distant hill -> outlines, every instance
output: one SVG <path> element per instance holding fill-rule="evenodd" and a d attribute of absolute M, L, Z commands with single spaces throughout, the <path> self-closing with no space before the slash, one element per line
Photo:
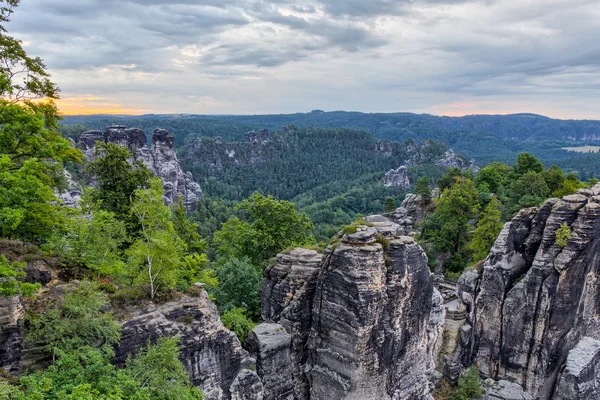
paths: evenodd
<path fill-rule="evenodd" d="M 418 141 L 425 139 L 439 140 L 457 151 L 474 158 L 481 164 L 493 161 L 513 162 L 518 152 L 531 151 L 547 165 L 555 163 L 567 170 L 578 171 L 583 178 L 600 175 L 600 155 L 577 154 L 563 150 L 562 147 L 571 147 L 586 144 L 591 145 L 600 143 L 600 120 L 560 120 L 534 114 L 492 115 L 475 115 L 460 117 L 442 117 L 425 114 L 395 113 L 325 112 L 316 110 L 308 113 L 269 115 L 155 115 L 133 116 L 66 116 L 63 124 L 82 124 L 89 128 L 99 129 L 112 124 L 121 124 L 138 127 L 150 132 L 157 127 L 167 129 L 175 135 L 175 144 L 180 149 L 192 139 L 199 137 L 220 137 L 224 140 L 233 141 L 242 139 L 247 131 L 266 129 L 276 131 L 287 125 L 295 125 L 301 127 L 362 129 L 379 139 L 388 139 L 400 142 L 413 138 Z"/>

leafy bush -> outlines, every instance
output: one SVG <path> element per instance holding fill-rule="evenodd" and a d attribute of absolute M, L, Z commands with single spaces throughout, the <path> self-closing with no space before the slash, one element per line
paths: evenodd
<path fill-rule="evenodd" d="M 234 308 L 230 310 L 225 312 L 221 317 L 221 319 L 226 328 L 234 332 L 242 344 L 246 342 L 248 335 L 256 325 L 253 321 L 246 316 L 246 310 L 242 308 Z"/>
<path fill-rule="evenodd" d="M 556 232 L 556 237 L 555 242 L 558 246 L 562 248 L 566 246 L 568 242 L 571 238 L 572 237 L 571 230 L 565 221 L 564 223 L 560 225 Z"/>
<path fill-rule="evenodd" d="M 458 386 L 456 390 L 449 398 L 449 400 L 470 400 L 482 395 L 483 394 L 480 383 L 479 372 L 476 366 L 472 366 L 464 372 L 459 379 Z"/>

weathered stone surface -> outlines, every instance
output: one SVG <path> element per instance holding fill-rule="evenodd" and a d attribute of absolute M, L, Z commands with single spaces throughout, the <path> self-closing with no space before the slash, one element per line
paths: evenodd
<path fill-rule="evenodd" d="M 21 368 L 20 364 L 23 339 L 24 332 L 23 325 L 24 308 L 21 296 L 16 296 L 5 298 L 0 295 L 0 368 L 10 373 L 14 374 L 20 372 Z"/>
<path fill-rule="evenodd" d="M 145 307 L 128 310 L 122 325 L 122 337 L 116 352 L 115 362 L 123 363 L 129 355 L 135 354 L 150 342 L 155 342 L 160 336 L 179 337 L 180 359 L 190 375 L 191 381 L 203 391 L 206 399 L 231 399 L 232 390 L 238 398 L 251 399 L 259 399 L 257 382 L 253 381 L 250 374 L 243 371 L 252 365 L 253 361 L 242 347 L 235 334 L 226 329 L 220 321 L 216 307 L 208 298 L 206 292 L 202 292 L 199 297 L 185 297 L 160 305 L 149 304 Z M 247 390 L 243 388 L 244 384 L 252 385 Z M 253 392 L 257 397 L 247 397 Z M 240 373 L 245 374 L 238 379 Z M 232 388 L 233 381 L 237 384 Z"/>
<path fill-rule="evenodd" d="M 312 328 L 308 346 L 309 356 L 307 367 L 310 384 L 310 399 L 386 399 L 425 398 L 430 390 L 428 378 L 431 372 L 429 358 L 435 351 L 435 343 L 429 344 L 430 333 L 434 342 L 438 331 L 436 318 L 432 316 L 433 285 L 423 250 L 410 237 L 400 237 L 392 240 L 385 251 L 379 243 L 363 242 L 343 242 L 327 251 L 319 278 L 314 303 Z"/>
<path fill-rule="evenodd" d="M 460 157 L 452 150 L 448 150 L 441 159 L 437 161 L 437 165 L 447 168 L 451 168 L 468 169 L 472 163 L 474 165 L 474 160 L 468 163 Z"/>
<path fill-rule="evenodd" d="M 600 341 L 599 317 L 600 306 L 597 276 L 600 268 L 600 208 L 595 199 L 595 193 L 600 190 L 600 184 L 592 189 L 559 199 L 550 199 L 539 209 L 523 209 L 512 221 L 506 224 L 485 262 L 480 280 L 473 276 L 464 279 L 459 296 L 469 307 L 468 320 L 455 355 L 448 364 L 451 370 L 458 362 L 467 367 L 472 361 L 478 366 L 483 376 L 499 380 L 504 379 L 517 382 L 530 394 L 539 399 L 553 399 L 561 369 L 571 351 L 584 336 Z M 557 228 L 564 223 L 572 230 L 571 238 L 563 249 L 554 242 Z"/>
<path fill-rule="evenodd" d="M 256 372 L 244 368 L 237 376 L 231 386 L 230 390 L 231 396 L 231 400 L 263 400 L 263 386 L 261 381 Z"/>
<path fill-rule="evenodd" d="M 496 381 L 491 379 L 487 379 L 482 386 L 484 393 L 483 400 L 533 400 L 533 396 L 523 391 L 523 388 L 517 383 L 504 380 Z"/>
<path fill-rule="evenodd" d="M 321 267 L 322 255 L 316 251 L 297 247 L 288 254 L 280 254 L 266 271 L 262 294 L 262 314 L 265 321 L 277 322 L 284 326 L 291 336 L 291 350 L 290 357 L 293 369 L 292 374 L 296 399 L 308 399 L 308 380 L 304 371 L 307 357 L 306 345 L 310 332 L 312 321 L 313 300 L 316 288 L 316 281 Z"/>
<path fill-rule="evenodd" d="M 589 337 L 583 337 L 573 349 L 569 351 L 565 367 L 560 376 L 553 398 L 557 400 L 578 399 L 586 399 L 595 400 L 600 399 L 600 341 Z"/>
<path fill-rule="evenodd" d="M 256 367 L 258 375 L 262 377 L 263 395 L 265 400 L 294 400 L 294 382 L 292 376 L 292 371 L 293 367 L 290 356 L 292 337 L 282 325 L 271 323 L 262 323 L 254 328 L 248 339 L 248 348 L 256 357 Z"/>
<path fill-rule="evenodd" d="M 389 187 L 399 187 L 406 188 L 411 186 L 411 183 L 408 177 L 407 170 L 407 166 L 400 166 L 399 168 L 388 171 L 385 175 L 383 179 L 384 186 Z"/>
<path fill-rule="evenodd" d="M 124 126 L 114 126 L 105 128 L 104 133 L 97 131 L 89 131 L 82 134 L 79 140 L 79 146 L 90 161 L 96 159 L 95 146 L 96 141 L 114 143 L 127 148 L 132 154 L 131 162 L 140 161 L 145 164 L 148 169 L 163 180 L 165 202 L 170 205 L 177 201 L 178 196 L 182 197 L 183 202 L 188 211 L 194 211 L 198 202 L 203 196 L 200 186 L 194 181 L 190 172 L 184 172 L 181 168 L 174 149 L 174 136 L 164 129 L 155 129 L 152 136 L 152 147 L 148 148 L 146 137 L 142 130 L 134 128 L 130 129 Z M 64 198 L 65 203 L 70 202 L 69 198 Z"/>
<path fill-rule="evenodd" d="M 296 249 L 290 253 L 279 255 L 265 273 L 262 314 L 268 322 L 278 322 L 289 333 L 290 345 L 285 349 L 285 335 L 281 335 L 266 356 L 254 349 L 257 359 L 279 360 L 270 364 L 285 376 L 289 372 L 279 363 L 289 357 L 291 365 L 294 398 L 301 400 L 314 399 L 429 399 L 435 367 L 435 360 L 440 349 L 445 313 L 442 295 L 434 289 L 425 254 L 411 237 L 397 235 L 398 225 L 379 215 L 364 218 L 370 226 L 359 226 L 356 232 L 344 235 L 338 242 L 328 248 L 324 256 L 306 249 Z M 267 371 L 258 369 L 266 392 L 269 386 L 284 387 L 283 383 L 271 384 Z M 376 240 L 379 234 L 390 240 L 385 249 Z M 256 329 L 271 331 L 276 330 L 278 325 L 264 324 Z M 260 334 L 252 342 L 260 342 Z"/>

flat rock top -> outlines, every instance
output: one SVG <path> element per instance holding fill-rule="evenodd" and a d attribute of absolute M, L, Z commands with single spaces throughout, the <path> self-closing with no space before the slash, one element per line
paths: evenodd
<path fill-rule="evenodd" d="M 566 371 L 570 374 L 578 376 L 586 366 L 593 362 L 594 358 L 597 357 L 600 352 L 600 341 L 597 340 L 590 337 L 583 337 L 574 348 L 569 351 L 566 366 Z"/>
<path fill-rule="evenodd" d="M 488 378 L 484 383 L 484 389 L 486 396 L 483 398 L 490 400 L 533 400 L 533 396 L 523 391 L 522 387 L 517 383 L 504 380 L 496 381 Z"/>
<path fill-rule="evenodd" d="M 273 323 L 262 323 L 253 328 L 253 334 L 255 335 L 261 350 L 266 350 L 289 347 L 292 338 L 282 325 Z"/>
<path fill-rule="evenodd" d="M 373 215 L 365 217 L 365 221 L 368 222 L 374 223 L 377 222 L 389 222 L 389 219 L 384 216 L 380 215 Z"/>
<path fill-rule="evenodd" d="M 373 242 L 376 238 L 378 232 L 376 228 L 371 227 L 361 226 L 355 233 L 349 234 L 345 234 L 342 239 L 343 242 L 353 244 L 364 244 Z"/>
<path fill-rule="evenodd" d="M 301 247 L 297 247 L 292 250 L 289 254 L 290 256 L 298 258 L 304 258 L 308 259 L 318 257 L 320 260 L 321 254 L 315 250 L 303 248 Z"/>

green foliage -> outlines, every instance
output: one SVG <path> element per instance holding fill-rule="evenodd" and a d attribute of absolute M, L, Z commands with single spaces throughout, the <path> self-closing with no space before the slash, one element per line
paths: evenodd
<path fill-rule="evenodd" d="M 37 106 L 12 104 L 0 99 L 0 236 L 30 240 L 43 240 L 61 221 L 57 205 L 51 202 L 56 200 L 52 188 L 57 187 L 62 179 L 62 161 L 80 161 L 81 153 L 73 148 L 66 139 L 62 138 L 54 129 L 48 128 L 43 114 Z"/>
<path fill-rule="evenodd" d="M 99 348 L 84 346 L 75 351 L 59 352 L 57 359 L 47 370 L 23 376 L 19 379 L 20 389 L 12 392 L 10 400 L 153 400 L 200 400 L 202 396 L 198 389 L 191 384 L 186 370 L 178 359 L 178 347 L 175 339 L 161 339 L 154 345 L 150 345 L 138 353 L 135 358 L 127 360 L 126 367 L 118 370 L 109 362 L 115 354 L 110 346 L 103 346 Z"/>
<path fill-rule="evenodd" d="M 241 214 L 245 216 L 245 221 L 235 217 L 228 220 L 219 232 L 215 233 L 213 240 L 213 244 L 218 250 L 219 255 L 224 258 L 237 257 L 249 257 L 253 265 L 262 267 L 279 252 L 292 245 L 300 245 L 314 243 L 314 238 L 310 235 L 313 225 L 306 215 L 298 213 L 294 204 L 288 201 L 278 201 L 271 196 L 266 197 L 256 192 L 248 199 L 243 201 L 238 207 Z"/>
<path fill-rule="evenodd" d="M 178 280 L 176 286 L 179 291 L 187 292 L 192 285 L 197 282 L 205 284 L 206 288 L 211 291 L 217 288 L 219 284 L 215 271 L 210 267 L 210 263 L 205 254 L 199 254 L 195 253 L 184 257 L 183 262 L 178 273 Z"/>
<path fill-rule="evenodd" d="M 188 374 L 178 358 L 179 351 L 176 338 L 160 338 L 156 345 L 150 345 L 128 361 L 124 370 L 119 371 L 119 377 L 124 376 L 133 381 L 137 382 L 139 386 L 136 390 L 136 396 L 154 400 L 202 400 L 202 395 L 198 389 L 191 384 Z"/>
<path fill-rule="evenodd" d="M 394 198 L 388 196 L 385 201 L 385 203 L 384 208 L 386 212 L 393 212 L 396 208 L 396 203 L 394 199 Z"/>
<path fill-rule="evenodd" d="M 505 164 L 494 163 L 480 169 L 477 174 L 475 180 L 475 184 L 479 191 L 482 185 L 486 185 L 488 192 L 497 193 L 499 188 L 506 180 L 506 176 L 508 173 L 508 165 L 506 168 L 505 175 L 502 174 L 502 169 L 497 167 Z"/>
<path fill-rule="evenodd" d="M 570 239 L 571 239 L 572 235 L 570 227 L 568 226 L 566 222 L 563 222 L 557 230 L 555 235 L 556 237 L 555 242 L 559 247 L 564 248 L 567 244 Z"/>
<path fill-rule="evenodd" d="M 449 400 L 469 400 L 477 398 L 483 394 L 480 383 L 479 372 L 477 367 L 473 366 L 463 372 L 463 373 L 459 379 L 457 388 L 455 392 L 450 396 Z"/>
<path fill-rule="evenodd" d="M 255 267 L 246 259 L 230 258 L 227 262 L 217 267 L 216 273 L 220 285 L 215 294 L 216 301 L 221 310 L 229 310 L 235 308 L 242 308 L 246 310 L 248 316 L 254 320 L 260 319 L 260 308 L 262 281 L 262 277 Z"/>
<path fill-rule="evenodd" d="M 243 345 L 245 343 L 249 334 L 256 325 L 246 314 L 246 310 L 242 308 L 234 308 L 225 312 L 221 317 L 221 319 L 226 328 L 234 332 Z"/>
<path fill-rule="evenodd" d="M 158 293 L 164 293 L 175 287 L 185 247 L 184 242 L 177 236 L 172 219 L 172 213 L 170 208 L 164 204 L 162 181 L 158 178 L 152 178 L 149 189 L 139 189 L 135 191 L 135 200 L 131 209 L 132 215 L 136 217 L 140 230 L 139 237 L 126 252 L 130 260 L 128 264 L 130 268 L 128 273 L 137 285 L 149 285 L 149 296 L 153 301 Z"/>
<path fill-rule="evenodd" d="M 116 219 L 113 213 L 100 209 L 96 205 L 88 203 L 84 197 L 81 208 L 65 210 L 68 216 L 62 230 L 57 230 L 46 246 L 67 260 L 67 265 L 73 265 L 79 268 L 87 268 L 102 276 L 108 276 L 122 273 L 125 265 L 121 258 L 121 246 L 124 242 L 126 237 L 125 226 L 123 222 Z"/>
<path fill-rule="evenodd" d="M 416 183 L 415 190 L 415 194 L 421 197 L 423 203 L 428 204 L 431 199 L 431 192 L 432 192 L 429 178 L 426 176 L 422 176 Z"/>
<path fill-rule="evenodd" d="M 153 175 L 139 160 L 132 165 L 129 161 L 131 155 L 127 149 L 116 144 L 97 142 L 96 147 L 96 159 L 86 165 L 86 172 L 97 180 L 97 186 L 92 195 L 93 201 L 99 204 L 102 209 L 113 213 L 117 219 L 124 221 L 129 235 L 134 236 L 139 233 L 139 222 L 136 217 L 131 211 L 133 202 L 135 201 L 136 191 L 148 187 L 149 182 Z"/>
<path fill-rule="evenodd" d="M 495 195 L 488 204 L 481 216 L 474 233 L 470 246 L 473 253 L 473 260 L 481 260 L 486 258 L 503 226 L 501 219 L 501 214 L 499 210 L 499 203 L 497 198 Z"/>
<path fill-rule="evenodd" d="M 44 350 L 56 357 L 58 355 L 75 351 L 85 346 L 95 347 L 102 344 L 113 345 L 118 342 L 120 335 L 120 325 L 115 322 L 111 314 L 106 312 L 108 302 L 105 294 L 98 291 L 96 283 L 84 282 L 73 290 L 68 291 L 64 298 L 56 300 L 54 304 L 42 314 L 34 315 L 29 319 L 26 340 L 29 342 L 42 343 Z"/>
<path fill-rule="evenodd" d="M 25 263 L 14 262 L 10 263 L 4 255 L 0 254 L 0 296 L 7 297 L 18 295 L 22 295 L 26 297 L 33 295 L 40 286 L 40 284 L 34 284 L 22 282 L 19 278 L 23 278 L 27 275 L 22 269 L 25 265 Z"/>
<path fill-rule="evenodd" d="M 514 172 L 518 175 L 523 175 L 529 173 L 540 173 L 544 171 L 544 166 L 533 154 L 529 153 L 520 153 L 517 157 L 517 163 L 514 167 Z"/>
<path fill-rule="evenodd" d="M 469 221 L 477 215 L 479 194 L 470 179 L 459 178 L 451 188 L 447 188 L 442 194 L 441 198 L 438 200 L 436 210 L 433 217 L 435 225 L 439 226 L 439 230 L 423 228 L 423 238 L 432 240 L 436 245 L 437 252 L 447 252 L 451 251 L 458 252 L 464 248 L 468 240 L 469 225 Z"/>
<path fill-rule="evenodd" d="M 186 251 L 189 253 L 201 253 L 207 248 L 207 242 L 200 235 L 198 231 L 198 224 L 191 222 L 187 217 L 187 211 L 183 203 L 181 196 L 179 195 L 177 203 L 174 204 L 172 208 L 173 218 L 173 223 L 175 230 L 180 238 L 182 239 L 186 246 Z"/>

